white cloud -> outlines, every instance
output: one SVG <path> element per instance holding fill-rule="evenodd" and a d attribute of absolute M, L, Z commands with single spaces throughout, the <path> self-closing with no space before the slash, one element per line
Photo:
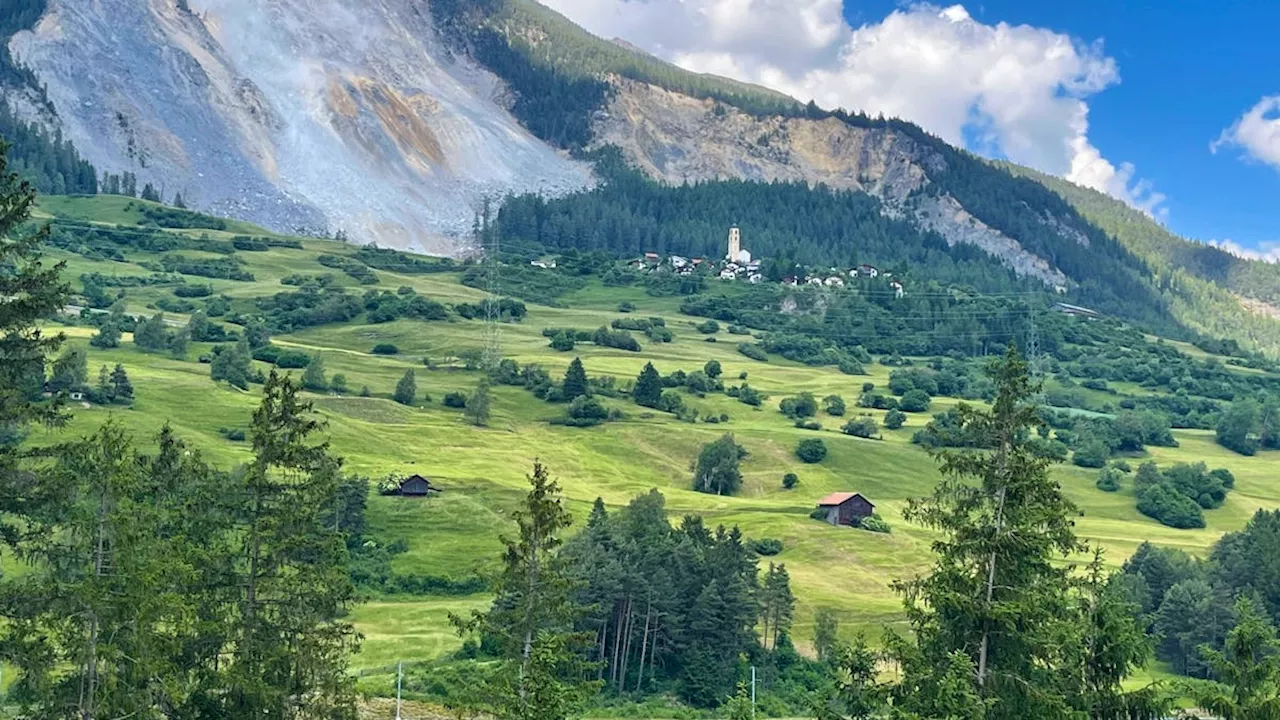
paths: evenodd
<path fill-rule="evenodd" d="M 1132 165 L 1110 163 L 1088 139 L 1088 97 L 1119 82 L 1118 68 L 1099 43 L 1085 44 L 1055 31 L 1023 25 L 985 24 L 973 19 L 963 6 L 912 5 L 895 11 L 877 23 L 851 27 L 843 17 L 841 0 L 540 0 L 596 34 L 623 39 L 690 70 L 720 74 L 769 86 L 820 105 L 906 118 L 955 144 L 962 144 L 968 134 L 973 149 L 996 154 L 1114 195 L 1149 213 L 1159 214 L 1165 197 L 1137 178 Z"/>
<path fill-rule="evenodd" d="M 1280 243 L 1274 242 L 1261 242 L 1257 248 L 1249 248 L 1229 239 L 1209 240 L 1207 244 L 1225 251 L 1240 258 L 1275 263 L 1280 262 Z"/>
<path fill-rule="evenodd" d="M 1280 169 L 1280 95 L 1265 97 L 1243 115 L 1230 127 L 1225 130 L 1216 141 L 1211 144 L 1210 149 L 1214 152 L 1223 147 L 1239 147 L 1247 157 Z"/>

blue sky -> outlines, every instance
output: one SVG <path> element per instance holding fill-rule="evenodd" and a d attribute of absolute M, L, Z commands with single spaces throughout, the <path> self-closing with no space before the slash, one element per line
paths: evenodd
<path fill-rule="evenodd" d="M 619 37 L 685 67 L 769 85 L 805 100 L 907 118 L 952 142 L 1040 169 L 1109 193 L 1152 214 L 1180 234 L 1199 240 L 1234 243 L 1235 249 L 1280 259 L 1280 77 L 1279 2 L 1184 0 L 1137 3 L 1091 0 L 1052 3 L 985 0 L 964 5 L 907 3 L 896 0 L 541 0 L 602 37 Z"/>
<path fill-rule="evenodd" d="M 1167 224 L 1179 234 L 1200 240 L 1229 239 L 1250 248 L 1280 242 L 1280 169 L 1243 158 L 1240 149 L 1224 148 L 1213 154 L 1209 147 L 1229 125 L 1266 95 L 1280 95 L 1280 2 L 1210 2 L 1203 0 L 1133 3 L 1082 0 L 1052 3 L 987 0 L 966 7 L 975 19 L 987 23 L 1003 22 L 1049 28 L 1089 42 L 1102 39 L 1105 53 L 1115 59 L 1122 81 L 1090 98 L 1090 139 L 1105 155 L 1134 163 L 1140 175 L 1166 196 Z M 877 21 L 899 6 L 892 2 L 845 2 L 845 15 L 854 26 Z"/>

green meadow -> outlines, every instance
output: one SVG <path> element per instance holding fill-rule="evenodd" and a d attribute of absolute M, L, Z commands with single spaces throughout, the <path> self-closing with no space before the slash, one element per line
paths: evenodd
<path fill-rule="evenodd" d="M 956 401 L 938 397 L 929 414 L 910 414 L 907 425 L 874 441 L 840 434 L 845 419 L 819 413 L 820 431 L 798 429 L 776 409 L 779 399 L 803 391 L 844 396 L 852 416 L 864 382 L 886 385 L 890 368 L 871 363 L 867 376 L 847 376 L 830 367 L 810 367 L 773 357 L 763 363 L 735 352 L 740 335 L 704 335 L 693 328 L 700 320 L 678 314 L 678 299 L 648 297 L 642 288 L 604 288 L 593 278 L 586 288 L 561 298 L 564 308 L 531 304 L 524 322 L 501 325 L 501 352 L 521 363 L 540 363 L 557 378 L 576 355 L 590 374 L 630 382 L 648 361 L 664 374 L 719 360 L 728 385 L 744 374 L 752 387 L 771 395 L 760 409 L 721 394 L 685 398 L 701 415 L 726 413 L 727 424 L 689 424 L 616 398 L 603 401 L 625 412 L 625 419 L 586 429 L 551 425 L 564 407 L 539 400 L 523 388 L 496 386 L 489 427 L 475 428 L 440 401 L 447 392 L 472 390 L 481 376 L 456 360 L 459 351 L 483 347 L 485 326 L 479 321 L 364 323 L 362 318 L 272 338 L 277 345 L 322 353 L 327 374 L 345 374 L 351 396 L 313 394 L 317 411 L 326 417 L 333 452 L 344 458 L 347 471 L 372 478 L 417 472 L 431 477 L 444 491 L 427 499 L 372 496 L 368 505 L 372 534 L 381 544 L 404 540 L 409 549 L 393 561 L 397 571 L 462 578 L 493 566 L 534 459 L 545 463 L 562 486 L 576 517 L 583 520 L 596 496 L 615 508 L 653 487 L 663 491 L 671 515 L 700 514 L 711 524 L 738 525 L 748 537 L 781 539 L 785 550 L 769 560 L 786 564 L 799 603 L 793 636 L 802 649 L 810 643 L 813 612 L 824 607 L 837 611 L 845 634 L 865 631 L 872 637 L 902 621 L 901 605 L 891 583 L 920 571 L 929 563 L 931 535 L 901 517 L 908 500 L 928 493 L 938 478 L 935 462 L 909 439 L 931 416 Z M 259 397 L 210 380 L 208 365 L 196 361 L 211 345 L 193 342 L 185 360 L 141 352 L 128 340 L 111 351 L 88 347 L 92 328 L 62 327 L 70 343 L 87 347 L 91 383 L 101 365 L 124 364 L 136 389 L 133 407 L 74 407 L 74 420 L 59 432 L 35 431 L 31 439 L 42 443 L 87 433 L 112 418 L 127 426 L 137 439 L 151 438 L 166 422 L 218 464 L 228 468 L 249 458 L 248 443 L 227 441 L 219 430 L 246 427 Z M 1079 507 L 1078 532 L 1106 550 L 1108 562 L 1118 566 L 1143 540 L 1203 554 L 1221 534 L 1241 528 L 1258 508 L 1280 508 L 1280 454 L 1243 458 L 1215 445 L 1211 432 L 1178 430 L 1178 448 L 1152 448 L 1148 457 L 1163 464 L 1198 461 L 1230 469 L 1238 481 L 1223 507 L 1206 512 L 1208 528 L 1190 531 L 1167 528 L 1137 513 L 1131 486 L 1110 494 L 1094 489 L 1095 472 L 1063 465 L 1052 471 Z M 484 606 L 484 595 L 457 597 L 374 597 L 351 613 L 365 640 L 353 666 L 373 669 L 400 661 L 431 660 L 458 647 L 446 615 Z M 359 288 L 355 281 L 316 262 L 318 252 L 352 255 L 356 248 L 323 240 L 304 240 L 304 248 L 239 253 L 256 279 L 251 282 L 187 278 L 237 300 L 282 292 L 281 278 L 294 273 L 332 273 L 339 284 Z M 593 329 L 618 318 L 622 300 L 635 304 L 631 317 L 663 316 L 676 337 L 668 344 L 640 338 L 644 351 L 635 353 L 583 344 L 568 354 L 551 350 L 540 330 L 548 326 Z M 701 446 L 727 432 L 747 448 L 742 492 L 736 497 L 712 496 L 691 491 L 691 465 Z M 858 491 L 871 500 L 893 529 L 886 535 L 829 526 L 808 517 L 817 499 L 832 491 Z M 405 286 L 443 303 L 476 302 L 484 293 L 461 285 L 457 273 L 414 275 L 377 271 L 380 290 Z M 123 198 L 43 199 L 42 213 L 115 224 L 140 222 Z M 156 257 L 132 252 L 128 262 L 92 261 L 75 254 L 51 250 L 51 259 L 67 262 L 66 277 L 78 289 L 80 273 L 149 275 L 139 263 Z M 128 312 L 148 315 L 171 287 L 128 288 Z M 823 437 L 831 451 L 822 463 L 806 466 L 792 453 L 800 439 Z M 417 373 L 418 407 L 405 407 L 390 400 L 395 384 L 408 368 Z M 175 231 L 218 238 L 264 231 L 239 224 L 225 232 Z M 377 343 L 394 343 L 400 354 L 388 356 L 369 353 Z M 787 471 L 799 474 L 799 487 L 785 491 L 780 480 Z M 355 396 L 366 385 L 371 397 Z"/>

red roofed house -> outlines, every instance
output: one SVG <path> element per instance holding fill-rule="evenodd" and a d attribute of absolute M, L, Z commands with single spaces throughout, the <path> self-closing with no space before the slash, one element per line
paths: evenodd
<path fill-rule="evenodd" d="M 826 521 L 833 525 L 839 525 L 856 526 L 861 519 L 872 515 L 874 511 L 874 504 L 858 493 L 844 492 L 837 492 L 827 495 L 818 502 L 818 508 L 826 511 Z"/>

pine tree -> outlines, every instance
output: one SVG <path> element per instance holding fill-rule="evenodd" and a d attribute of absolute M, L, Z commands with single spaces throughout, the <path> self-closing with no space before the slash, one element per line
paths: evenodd
<path fill-rule="evenodd" d="M 175 193 L 172 203 L 173 207 L 180 209 L 186 209 L 187 206 L 180 191 Z"/>
<path fill-rule="evenodd" d="M 764 649 L 776 651 L 778 636 L 788 632 L 794 616 L 795 600 L 789 585 L 789 577 L 784 564 L 775 565 L 770 562 L 760 594 L 761 604 L 760 617 L 763 628 Z"/>
<path fill-rule="evenodd" d="M 87 354 L 82 347 L 71 346 L 65 349 L 53 363 L 50 385 L 54 391 L 64 392 L 85 385 L 88 379 L 87 360 Z"/>
<path fill-rule="evenodd" d="M 325 373 L 323 356 L 317 352 L 312 355 L 304 372 L 302 378 L 302 384 L 305 389 L 315 392 L 322 392 L 328 390 L 329 386 Z"/>
<path fill-rule="evenodd" d="M 32 187 L 8 169 L 8 145 L 0 140 L 0 266 L 6 269 L 0 273 L 0 367 L 0 436 L 18 432 L 31 421 L 56 422 L 61 416 L 56 405 L 40 403 L 45 357 L 56 350 L 64 340 L 63 334 L 46 335 L 39 327 L 39 321 L 60 311 L 70 298 L 70 288 L 60 280 L 65 265 L 43 266 L 40 250 L 49 235 L 48 226 L 29 232 L 23 229 L 33 209 L 36 195 Z M 6 444 L 0 440 L 0 472 L 5 470 Z"/>
<path fill-rule="evenodd" d="M 96 389 L 97 393 L 108 402 L 114 401 L 114 390 L 111 384 L 110 377 L 110 372 L 105 364 L 100 367 Z"/>
<path fill-rule="evenodd" d="M 503 569 L 495 580 L 495 599 L 488 612 L 474 612 L 468 621 L 452 615 L 451 620 L 463 631 L 479 631 L 498 641 L 504 662 L 494 688 L 498 716 L 524 720 L 562 720 L 588 697 L 597 684 L 582 680 L 586 667 L 580 658 L 584 636 L 571 631 L 575 609 L 570 599 L 571 583 L 556 552 L 562 543 L 561 534 L 573 521 L 563 504 L 560 488 L 541 463 L 535 462 L 529 478 L 531 489 L 514 516 L 519 533 L 513 538 L 502 538 L 505 546 Z"/>
<path fill-rule="evenodd" d="M 141 193 L 141 199 L 144 200 L 159 203 L 161 199 L 159 194 L 151 183 L 146 182 Z"/>
<path fill-rule="evenodd" d="M 656 408 L 661 400 L 662 390 L 662 384 L 661 377 L 651 363 L 646 363 L 636 382 L 632 392 L 633 399 L 637 405 L 645 407 Z"/>
<path fill-rule="evenodd" d="M 395 401 L 403 405 L 413 405 L 415 401 L 417 393 L 415 376 L 414 371 L 411 369 L 406 371 L 396 386 L 393 398 Z"/>
<path fill-rule="evenodd" d="M 1224 650 L 1220 651 L 1205 647 L 1202 651 L 1218 682 L 1205 686 L 1197 686 L 1196 698 L 1199 705 L 1219 717 L 1231 720 L 1269 720 L 1280 717 L 1280 644 L 1277 640 L 1275 628 L 1248 597 L 1240 597 L 1235 604 L 1236 626 L 1228 635 Z"/>
<path fill-rule="evenodd" d="M 264 385 L 262 402 L 251 421 L 254 459 L 243 474 L 238 494 L 243 503 L 237 555 L 242 559 L 236 570 L 241 591 L 233 634 L 237 652 L 226 671 L 228 684 L 222 715 L 228 717 L 353 717 L 353 682 L 346 672 L 347 659 L 357 643 L 352 625 L 339 618 L 355 595 L 346 567 L 347 557 L 343 535 L 325 520 L 337 497 L 340 462 L 329 454 L 328 443 L 308 444 L 310 437 L 325 426 L 311 415 L 312 405 L 299 399 L 300 387 L 273 370 Z"/>
<path fill-rule="evenodd" d="M 580 358 L 575 357 L 568 367 L 563 381 L 562 388 L 564 400 L 571 401 L 580 396 L 589 395 L 589 390 L 587 376 Z"/>
<path fill-rule="evenodd" d="M 481 427 L 487 425 L 491 410 L 491 396 L 488 378 L 482 378 L 477 384 L 476 388 L 468 399 L 464 412 L 464 416 L 471 424 Z"/>
<path fill-rule="evenodd" d="M 122 364 L 116 364 L 110 376 L 113 400 L 126 401 L 131 401 L 133 398 L 134 390 L 132 385 Z"/>
<path fill-rule="evenodd" d="M 991 411 L 964 406 L 959 410 L 961 427 L 979 439 L 978 450 L 944 450 L 936 452 L 944 478 L 930 497 L 910 503 L 905 516 L 937 531 L 941 537 L 933 543 L 936 559 L 928 575 L 899 584 L 917 642 L 914 651 L 899 653 L 905 677 L 896 694 L 904 708 L 926 716 L 950 710 L 929 705 L 938 698 L 936 668 L 956 661 L 952 653 L 963 652 L 973 667 L 973 691 L 988 706 L 988 719 L 1061 716 L 1067 703 L 1054 642 L 1070 629 L 1068 574 L 1054 562 L 1082 548 L 1072 529 L 1073 506 L 1048 474 L 1048 460 L 1039 457 L 1027 440 L 1039 420 L 1031 401 L 1034 391 L 1025 363 L 1013 347 L 990 371 L 997 392 Z"/>

